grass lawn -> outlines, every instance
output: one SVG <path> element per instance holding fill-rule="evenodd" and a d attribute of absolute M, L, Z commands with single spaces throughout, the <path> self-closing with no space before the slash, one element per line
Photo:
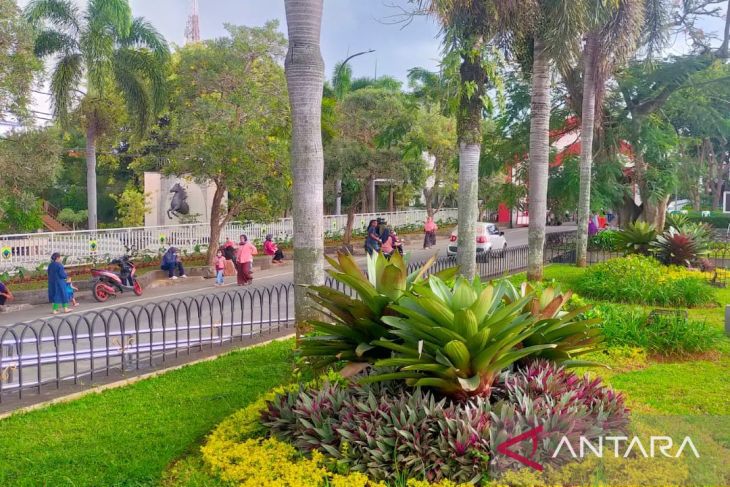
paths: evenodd
<path fill-rule="evenodd" d="M 87 396 L 79 400 L 0 420 L 0 486 L 68 486 L 158 485 L 162 474 L 172 461 L 195 449 L 210 430 L 225 417 L 254 400 L 263 392 L 291 379 L 291 358 L 292 340 L 287 340 L 231 353 L 219 359 L 184 368 L 125 387 Z"/>

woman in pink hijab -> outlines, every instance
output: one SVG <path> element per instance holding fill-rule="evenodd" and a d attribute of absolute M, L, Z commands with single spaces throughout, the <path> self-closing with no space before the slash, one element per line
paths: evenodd
<path fill-rule="evenodd" d="M 431 247 L 436 245 L 436 231 L 438 230 L 438 226 L 434 222 L 432 216 L 429 216 L 426 220 L 424 227 L 425 235 L 423 249 L 430 249 Z"/>

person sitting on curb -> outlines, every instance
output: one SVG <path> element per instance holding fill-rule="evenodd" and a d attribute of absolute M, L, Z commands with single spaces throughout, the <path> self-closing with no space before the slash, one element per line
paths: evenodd
<path fill-rule="evenodd" d="M 282 251 L 278 247 L 278 246 L 273 240 L 273 235 L 269 234 L 266 237 L 264 244 L 264 251 L 266 255 L 272 256 L 272 264 L 283 264 L 284 255 Z"/>
<path fill-rule="evenodd" d="M 12 293 L 5 283 L 0 280 L 0 309 L 4 308 L 4 307 L 8 301 L 13 301 L 14 297 Z"/>
<path fill-rule="evenodd" d="M 173 272 L 177 269 L 180 278 L 186 278 L 186 276 L 182 262 L 176 247 L 170 247 L 163 256 L 161 264 L 161 270 L 168 272 L 168 279 L 177 279 L 177 275 L 176 277 Z"/>

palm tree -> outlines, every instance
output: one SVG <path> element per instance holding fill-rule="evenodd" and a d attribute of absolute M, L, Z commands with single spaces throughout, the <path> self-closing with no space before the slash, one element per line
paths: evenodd
<path fill-rule="evenodd" d="M 486 94 L 486 83 L 495 76 L 494 71 L 487 63 L 485 54 L 496 33 L 494 18 L 498 18 L 493 11 L 494 2 L 482 0 L 420 0 L 419 5 L 439 19 L 445 35 L 444 43 L 447 59 L 459 56 L 459 86 L 457 114 L 457 134 L 459 150 L 458 236 L 459 240 L 457 259 L 461 273 L 470 279 L 476 272 L 476 223 L 479 217 L 478 202 L 479 163 L 481 150 L 484 101 Z"/>
<path fill-rule="evenodd" d="M 547 210 L 547 194 L 549 159 L 549 123 L 551 107 L 551 65 L 554 60 L 564 64 L 570 62 L 586 23 L 586 2 L 581 0 L 572 1 L 554 0 L 505 0 L 500 2 L 502 14 L 500 18 L 508 19 L 512 51 L 528 65 L 531 57 L 532 65 L 532 80 L 531 95 L 528 200 L 529 217 L 528 244 L 528 280 L 541 280 L 543 273 L 543 255 Z"/>
<path fill-rule="evenodd" d="M 620 63 L 624 61 L 635 49 L 643 25 L 644 15 L 644 0 L 620 0 L 617 4 L 597 2 L 591 4 L 595 9 L 588 18 L 590 22 L 589 31 L 586 35 L 583 51 L 583 95 L 581 113 L 581 140 L 580 183 L 578 209 L 577 247 L 576 252 L 578 267 L 587 266 L 588 223 L 590 214 L 590 204 L 593 155 L 593 137 L 596 126 L 595 113 L 596 107 L 600 107 L 606 80 Z"/>
<path fill-rule="evenodd" d="M 38 57 L 55 59 L 50 86 L 54 115 L 63 125 L 67 124 L 69 112 L 78 107 L 85 123 L 86 135 L 87 191 L 89 229 L 97 228 L 96 140 L 110 124 L 104 110 L 111 94 L 115 91 L 122 95 L 132 122 L 140 134 L 144 133 L 165 102 L 165 68 L 169 58 L 169 49 L 166 42 L 153 26 L 141 18 L 133 18 L 128 0 L 90 0 L 85 11 L 80 11 L 72 0 L 32 0 L 25 9 L 26 18 L 37 28 L 35 52 Z"/>
<path fill-rule="evenodd" d="M 320 49 L 320 36 L 323 0 L 285 0 L 285 6 L 289 40 L 289 48 L 285 63 L 285 67 L 292 117 L 292 150 L 294 253 L 295 315 L 298 334 L 300 329 L 299 325 L 313 317 L 313 308 L 308 301 L 304 285 L 324 283 L 323 173 L 324 163 L 321 129 L 321 108 L 324 79 L 324 64 Z"/>

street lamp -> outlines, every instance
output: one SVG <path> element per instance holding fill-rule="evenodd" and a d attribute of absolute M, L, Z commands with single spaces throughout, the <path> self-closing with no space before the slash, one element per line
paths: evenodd
<path fill-rule="evenodd" d="M 335 215 L 342 215 L 341 207 L 342 191 L 342 179 L 338 176 L 335 182 L 336 190 L 336 198 Z M 340 65 L 335 73 L 333 81 L 339 77 L 340 73 L 344 67 L 350 60 L 358 56 L 375 52 L 373 49 L 369 49 L 369 50 L 356 53 L 347 57 Z"/>

